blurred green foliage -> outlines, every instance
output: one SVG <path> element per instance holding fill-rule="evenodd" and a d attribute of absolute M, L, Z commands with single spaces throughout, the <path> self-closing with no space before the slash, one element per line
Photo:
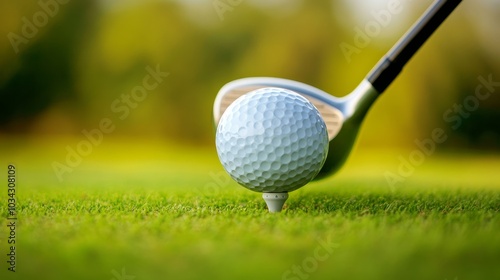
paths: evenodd
<path fill-rule="evenodd" d="M 370 37 L 367 45 L 347 59 L 339 46 L 344 42 L 355 46 L 355 26 L 363 29 L 370 20 L 374 20 L 373 11 L 384 9 L 389 1 L 303 1 L 299 0 L 266 2 L 261 0 L 231 1 L 192 0 L 188 1 L 69 1 L 43 0 L 39 2 L 3 1 L 0 5 L 2 16 L 0 54 L 0 136 L 14 133 L 41 134 L 80 134 L 82 129 L 97 128 L 102 118 L 111 118 L 117 126 L 115 134 L 164 138 L 168 140 L 196 144 L 211 144 L 213 140 L 213 127 L 211 119 L 211 106 L 218 89 L 230 80 L 250 76 L 276 76 L 305 82 L 338 96 L 344 95 L 354 88 L 376 62 L 419 16 L 432 1 L 400 1 L 403 12 L 392 16 L 389 26 L 382 27 L 377 36 Z M 500 4 L 482 0 L 472 2 L 465 1 L 416 56 L 371 111 L 363 129 L 360 146 L 413 146 L 413 139 L 428 137 L 434 127 L 440 127 L 448 131 L 449 139 L 444 145 L 451 148 L 464 147 L 495 149 L 500 148 L 500 87 L 467 116 L 463 116 L 457 129 L 444 119 L 444 113 L 474 94 L 479 83 L 478 76 L 500 81 L 500 16 Z M 148 92 L 147 97 L 132 108 L 129 116 L 122 121 L 110 105 L 142 84 L 148 66 L 171 74 L 158 86 Z M 22 36 L 27 20 L 37 28 L 35 35 L 13 45 L 12 33 Z M 55 3 L 51 14 L 39 3 Z M 47 20 L 39 16 L 45 11 Z"/>

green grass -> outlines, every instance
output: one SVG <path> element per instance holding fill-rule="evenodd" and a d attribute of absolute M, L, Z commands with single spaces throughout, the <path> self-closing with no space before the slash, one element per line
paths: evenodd
<path fill-rule="evenodd" d="M 395 188 L 389 188 L 383 172 L 397 170 L 397 153 L 391 154 L 356 152 L 341 173 L 324 181 L 315 182 L 291 194 L 284 211 L 278 214 L 268 214 L 260 194 L 248 191 L 229 180 L 218 163 L 213 151 L 173 148 L 155 143 L 144 145 L 116 141 L 103 143 L 60 183 L 54 174 L 50 163 L 64 160 L 66 144 L 75 145 L 75 140 L 56 142 L 38 140 L 24 142 L 11 149 L 6 147 L 12 143 L 4 141 L 0 146 L 2 153 L 1 172 L 6 174 L 7 162 L 14 162 L 18 170 L 18 189 L 17 270 L 15 274 L 7 271 L 6 256 L 6 213 L 2 210 L 2 226 L 0 230 L 0 279 L 131 279 L 114 277 L 113 270 L 121 275 L 122 268 L 136 279 L 432 279 L 498 279 L 500 272 L 500 159 L 494 155 L 434 155 L 416 169 L 415 173 Z M 6 191 L 1 191 L 0 208 L 6 209 Z M 304 274 L 294 274 L 293 267 L 300 267 Z M 327 251 L 320 244 L 332 244 Z"/>

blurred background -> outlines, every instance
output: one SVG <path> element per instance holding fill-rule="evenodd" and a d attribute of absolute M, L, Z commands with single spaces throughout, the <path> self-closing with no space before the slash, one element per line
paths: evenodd
<path fill-rule="evenodd" d="M 90 0 L 84 1 L 42 0 L 38 1 L 1 1 L 0 9 L 2 15 L 0 51 L 0 141 L 14 137 L 83 137 L 82 130 L 97 129 L 102 118 L 109 118 L 117 128 L 112 133 L 114 137 L 150 139 L 199 147 L 213 146 L 214 133 L 211 115 L 212 103 L 220 87 L 234 79 L 251 76 L 271 76 L 292 79 L 307 83 L 338 96 L 346 95 L 360 82 L 371 68 L 433 1 L 360 0 L 326 1 L 280 0 L 182 0 Z M 359 148 L 406 148 L 414 146 L 414 140 L 430 137 L 432 130 L 437 127 L 443 128 L 450 138 L 439 149 L 499 150 L 500 143 L 500 87 L 485 100 L 474 103 L 474 95 L 481 78 L 500 82 L 500 2 L 492 0 L 465 1 L 411 61 L 396 81 L 376 103 L 365 122 L 359 142 Z M 131 95 L 152 70 L 160 71 L 163 76 L 150 80 L 154 87 L 135 97 Z M 448 112 L 448 122 L 443 115 L 455 105 L 465 104 L 465 113 Z M 383 17 L 394 2 L 399 3 L 397 13 L 390 13 L 390 18 Z"/>

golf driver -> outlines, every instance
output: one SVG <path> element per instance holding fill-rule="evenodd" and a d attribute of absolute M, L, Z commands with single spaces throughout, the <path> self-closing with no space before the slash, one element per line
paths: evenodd
<path fill-rule="evenodd" d="M 361 124 L 369 109 L 380 94 L 384 92 L 401 71 L 404 66 L 432 34 L 454 10 L 461 2 L 461 0 L 437 0 L 426 11 L 411 28 L 376 65 L 354 90 L 346 96 L 338 98 L 330 95 L 323 91 L 312 86 L 299 82 L 278 78 L 262 77 L 246 78 L 233 81 L 223 86 L 216 96 L 213 109 L 214 123 L 218 124 L 226 109 L 241 96 L 258 89 L 271 87 L 289 90 L 301 95 L 310 101 L 318 110 L 325 123 L 328 134 L 329 150 L 324 164 L 315 179 L 322 178 L 339 170 L 346 160 L 355 142 Z"/>

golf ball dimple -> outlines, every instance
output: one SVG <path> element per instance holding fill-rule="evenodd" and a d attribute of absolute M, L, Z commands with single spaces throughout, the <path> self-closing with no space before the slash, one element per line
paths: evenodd
<path fill-rule="evenodd" d="M 216 147 L 219 158 L 224 168 L 234 180 L 248 189 L 259 192 L 288 192 L 298 189 L 312 180 L 320 170 L 324 163 L 328 152 L 328 136 L 325 123 L 317 109 L 304 97 L 292 91 L 279 88 L 262 88 L 241 96 L 226 109 L 219 122 L 216 134 Z"/>

